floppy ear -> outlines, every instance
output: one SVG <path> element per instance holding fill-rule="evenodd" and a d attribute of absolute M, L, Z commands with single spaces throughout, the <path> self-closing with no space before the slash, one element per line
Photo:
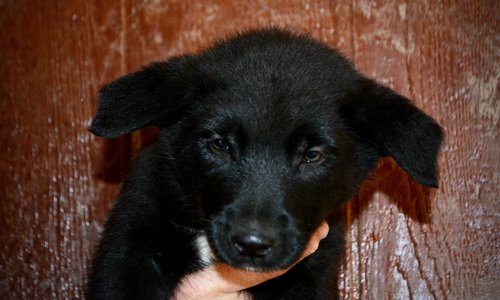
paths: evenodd
<path fill-rule="evenodd" d="M 196 60 L 190 56 L 183 56 L 164 62 L 159 62 L 148 65 L 141 70 L 124 76 L 103 87 L 100 92 L 98 109 L 90 127 L 92 133 L 105 138 L 113 138 L 150 125 L 165 126 L 173 123 L 182 117 L 194 95 L 199 92 L 203 81 L 196 67 Z"/>
<path fill-rule="evenodd" d="M 340 111 L 348 123 L 362 140 L 375 148 L 383 156 L 391 156 L 410 176 L 423 185 L 431 187 L 437 187 L 437 158 L 440 146 L 443 139 L 443 132 L 441 128 L 433 119 L 411 104 L 409 100 L 386 87 L 379 85 L 371 80 L 363 79 L 362 88 L 343 103 Z"/>

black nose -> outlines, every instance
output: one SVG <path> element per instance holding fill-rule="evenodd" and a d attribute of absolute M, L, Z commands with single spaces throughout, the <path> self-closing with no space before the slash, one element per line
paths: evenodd
<path fill-rule="evenodd" d="M 263 234 L 254 232 L 241 232 L 237 234 L 232 236 L 231 239 L 234 246 L 240 255 L 242 255 L 254 258 L 260 258 L 264 257 L 270 253 L 272 248 L 275 243 L 274 239 Z"/>

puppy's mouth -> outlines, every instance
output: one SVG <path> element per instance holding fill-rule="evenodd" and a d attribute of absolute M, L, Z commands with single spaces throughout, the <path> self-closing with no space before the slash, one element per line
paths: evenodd
<path fill-rule="evenodd" d="M 290 266 L 300 257 L 301 251 L 304 247 L 298 235 L 292 229 L 279 229 L 271 227 L 259 226 L 233 226 L 215 223 L 207 233 L 200 235 L 197 240 L 201 261 L 206 264 L 217 262 L 224 263 L 243 270 L 255 272 L 264 272 L 284 269 Z"/>

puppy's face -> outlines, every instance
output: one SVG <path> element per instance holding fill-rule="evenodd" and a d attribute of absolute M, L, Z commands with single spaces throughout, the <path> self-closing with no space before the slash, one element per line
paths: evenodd
<path fill-rule="evenodd" d="M 314 91 L 306 91 L 299 94 L 292 90 L 281 90 L 278 82 L 262 84 L 257 96 L 249 86 L 245 87 L 240 84 L 237 89 L 229 86 L 223 91 L 214 92 L 185 119 L 180 139 L 176 144 L 184 146 L 175 150 L 178 176 L 189 191 L 202 218 L 210 220 L 206 229 L 206 236 L 213 253 L 223 261 L 237 267 L 252 270 L 264 270 L 285 268 L 300 256 L 312 232 L 327 215 L 336 208 L 349 196 L 365 174 L 359 164 L 374 164 L 376 155 L 362 163 L 356 156 L 359 147 L 336 113 L 333 105 L 329 108 L 321 104 L 322 99 L 314 99 Z M 308 94 L 309 98 L 299 97 L 304 92 Z M 194 171 L 186 172 L 186 167 Z"/>
<path fill-rule="evenodd" d="M 101 103 L 90 130 L 101 136 L 112 137 L 152 124 L 162 127 L 160 142 L 169 161 L 168 173 L 179 182 L 199 220 L 204 220 L 204 235 L 215 258 L 239 268 L 259 271 L 285 268 L 299 258 L 313 232 L 324 218 L 350 197 L 372 169 L 380 156 L 391 155 L 416 181 L 429 186 L 436 186 L 436 158 L 442 136 L 439 126 L 402 96 L 359 75 L 341 55 L 326 46 L 306 38 L 275 30 L 247 33 L 222 43 L 196 56 L 186 56 L 155 64 L 111 83 L 101 91 Z"/>

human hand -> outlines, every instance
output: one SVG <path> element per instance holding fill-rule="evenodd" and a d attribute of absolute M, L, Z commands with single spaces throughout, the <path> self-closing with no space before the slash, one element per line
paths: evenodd
<path fill-rule="evenodd" d="M 284 274 L 296 264 L 306 257 L 312 254 L 318 249 L 320 241 L 326 237 L 329 231 L 329 227 L 326 221 L 325 220 L 313 234 L 307 246 L 300 259 L 287 269 L 268 272 L 252 272 L 239 269 L 230 266 L 226 264 L 216 263 L 211 265 L 206 268 L 192 274 L 183 279 L 177 289 L 173 299 L 178 300 L 207 300 L 211 299 L 224 300 L 243 300 L 250 299 L 250 296 L 242 291 L 249 288 Z"/>

